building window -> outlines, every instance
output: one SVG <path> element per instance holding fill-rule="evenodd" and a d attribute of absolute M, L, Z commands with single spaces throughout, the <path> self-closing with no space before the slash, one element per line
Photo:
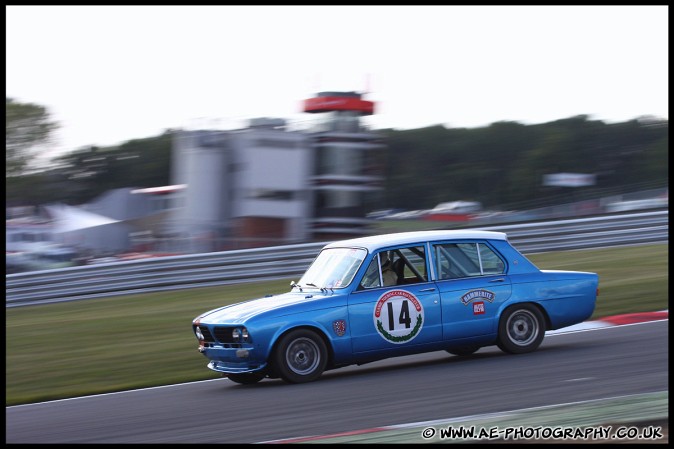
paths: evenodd
<path fill-rule="evenodd" d="M 279 139 L 257 139 L 254 143 L 254 145 L 262 147 L 283 148 L 293 148 L 297 147 L 297 143 L 295 140 Z"/>
<path fill-rule="evenodd" d="M 363 174 L 366 155 L 366 151 L 340 146 L 325 145 L 318 148 L 316 161 L 317 167 L 316 173 L 319 175 L 331 174 L 332 175 L 359 175 Z"/>
<path fill-rule="evenodd" d="M 256 189 L 251 189 L 246 197 L 249 199 L 266 200 L 289 201 L 296 199 L 296 192 L 292 191 L 285 190 L 281 190 L 265 189 L 260 188 Z"/>

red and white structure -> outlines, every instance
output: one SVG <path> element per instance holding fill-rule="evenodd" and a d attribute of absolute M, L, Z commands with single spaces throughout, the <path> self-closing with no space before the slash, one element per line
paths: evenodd
<path fill-rule="evenodd" d="M 314 118 L 310 131 L 314 152 L 314 167 L 310 180 L 314 201 L 313 209 L 312 232 L 314 240 L 325 240 L 365 234 L 369 221 L 366 217 L 367 212 L 380 208 L 383 194 L 385 147 L 381 137 L 367 129 L 361 122 L 362 117 L 374 114 L 375 106 L 374 102 L 362 99 L 362 94 L 355 92 L 320 92 L 315 97 L 304 100 L 303 111 L 312 114 Z"/>

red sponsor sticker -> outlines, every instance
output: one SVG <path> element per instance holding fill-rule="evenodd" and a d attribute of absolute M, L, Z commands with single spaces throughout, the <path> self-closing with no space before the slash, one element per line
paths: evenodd
<path fill-rule="evenodd" d="M 483 301 L 478 301 L 480 302 L 474 302 L 473 305 L 473 311 L 474 315 L 486 314 L 485 313 L 485 306 Z"/>

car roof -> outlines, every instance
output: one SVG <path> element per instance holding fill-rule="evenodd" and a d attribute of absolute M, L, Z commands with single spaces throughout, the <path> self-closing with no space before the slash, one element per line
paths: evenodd
<path fill-rule="evenodd" d="M 359 247 L 366 248 L 369 252 L 382 247 L 418 243 L 423 243 L 427 241 L 436 241 L 460 239 L 478 239 L 507 240 L 506 234 L 502 232 L 477 230 L 432 230 L 428 231 L 415 231 L 385 234 L 354 238 L 350 239 L 337 241 L 328 244 L 323 248 L 340 247 Z"/>

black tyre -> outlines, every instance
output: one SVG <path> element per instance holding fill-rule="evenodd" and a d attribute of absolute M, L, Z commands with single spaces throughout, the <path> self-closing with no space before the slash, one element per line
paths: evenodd
<path fill-rule="evenodd" d="M 466 356 L 470 355 L 474 353 L 480 349 L 480 346 L 461 346 L 459 347 L 453 347 L 446 349 L 447 352 L 454 355 L 461 356 Z"/>
<path fill-rule="evenodd" d="M 234 382 L 241 384 L 254 384 L 260 381 L 265 377 L 265 373 L 256 372 L 252 373 L 246 373 L 228 374 L 227 378 Z"/>
<path fill-rule="evenodd" d="M 517 304 L 506 309 L 501 316 L 499 323 L 497 345 L 503 351 L 509 353 L 518 354 L 531 352 L 537 349 L 540 345 L 545 335 L 545 320 L 543 315 L 537 307 L 531 304 Z"/>
<path fill-rule="evenodd" d="M 275 372 L 285 381 L 291 383 L 301 383 L 313 381 L 320 377 L 327 364 L 327 350 L 325 342 L 317 333 L 308 329 L 298 329 L 290 332 L 282 337 L 277 346 L 273 355 L 273 361 Z"/>

